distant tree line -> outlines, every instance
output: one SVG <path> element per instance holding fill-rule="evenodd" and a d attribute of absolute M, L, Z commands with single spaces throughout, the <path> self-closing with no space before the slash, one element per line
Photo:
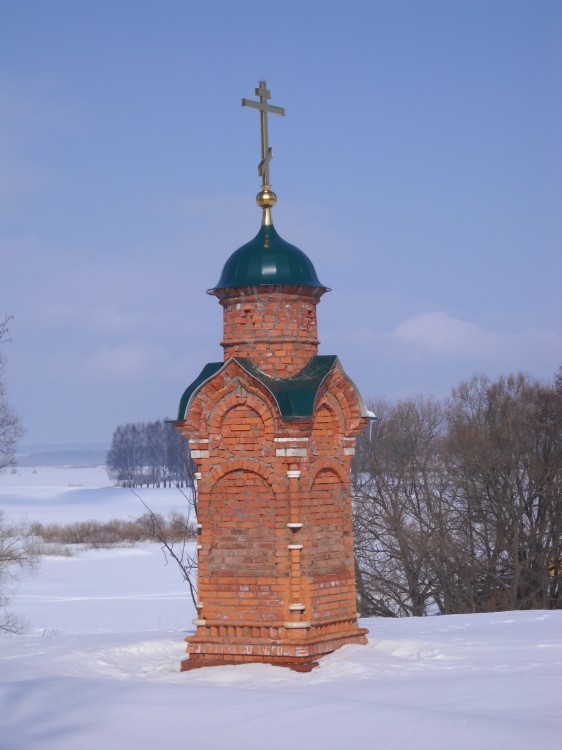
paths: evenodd
<path fill-rule="evenodd" d="M 146 541 L 159 541 L 152 532 L 155 522 L 171 543 L 194 539 L 196 530 L 194 525 L 185 514 L 173 510 L 167 516 L 157 513 L 153 514 L 147 513 L 136 519 L 100 521 L 91 520 L 72 522 L 67 524 L 53 523 L 44 524 L 39 522 L 32 523 L 30 529 L 35 540 L 39 540 L 43 546 L 36 545 L 41 554 L 51 554 L 51 548 L 44 545 L 51 545 L 54 553 L 61 554 L 61 545 L 78 545 L 88 548 L 109 548 Z"/>
<path fill-rule="evenodd" d="M 422 397 L 406 399 L 394 404 L 382 400 L 369 405 L 379 418 L 359 438 L 353 470 L 355 544 L 359 610 L 365 615 L 398 616 L 480 612 L 500 610 L 562 607 L 560 564 L 562 545 L 562 376 L 560 372 L 552 385 L 544 385 L 521 374 L 492 381 L 480 375 L 454 389 L 450 398 L 442 401 Z"/>
<path fill-rule="evenodd" d="M 175 485 L 181 487 L 192 486 L 194 466 L 189 453 L 188 443 L 165 419 L 152 422 L 130 423 L 119 426 L 114 431 L 110 450 L 107 455 L 107 467 L 109 475 L 117 482 L 127 487 L 154 486 L 158 487 Z"/>

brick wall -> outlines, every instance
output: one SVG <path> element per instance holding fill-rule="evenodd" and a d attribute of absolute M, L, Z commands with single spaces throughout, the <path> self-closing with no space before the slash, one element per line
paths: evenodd
<path fill-rule="evenodd" d="M 253 289 L 222 290 L 220 302 L 224 309 L 223 317 L 224 323 L 223 342 L 225 361 L 232 357 L 248 357 L 266 374 L 278 377 L 290 377 L 300 371 L 317 352 L 318 345 L 316 307 L 324 290 L 298 287 L 285 287 L 281 288 L 264 286 Z"/>

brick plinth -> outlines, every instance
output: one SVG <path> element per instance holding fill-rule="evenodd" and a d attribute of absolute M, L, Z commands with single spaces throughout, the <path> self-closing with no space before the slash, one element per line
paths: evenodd
<path fill-rule="evenodd" d="M 259 287 L 216 291 L 224 310 L 224 366 L 213 367 L 211 376 L 196 381 L 186 397 L 184 419 L 175 425 L 190 442 L 191 455 L 198 469 L 198 609 L 195 634 L 186 637 L 188 658 L 182 663 L 182 671 L 212 665 L 265 662 L 303 671 L 311 670 L 323 656 L 348 643 L 365 644 L 367 631 L 357 625 L 350 483 L 350 466 L 357 436 L 367 422 L 361 397 L 334 357 L 317 357 L 316 305 L 325 288 L 289 287 Z M 316 379 L 314 361 L 331 361 Z M 288 385 L 279 390 L 279 379 Z M 297 376 L 307 366 L 306 376 Z"/>
<path fill-rule="evenodd" d="M 316 635 L 312 632 L 307 638 L 285 642 L 282 638 L 276 639 L 267 638 L 259 640 L 241 637 L 227 641 L 223 638 L 213 638 L 203 633 L 185 639 L 188 644 L 188 658 L 181 663 L 181 671 L 188 671 L 206 666 L 229 665 L 259 662 L 288 667 L 296 671 L 310 671 L 318 665 L 318 659 L 334 651 L 343 645 L 353 643 L 362 645 L 367 643 L 367 630 L 356 627 L 355 623 L 349 623 L 349 632 L 331 635 Z"/>

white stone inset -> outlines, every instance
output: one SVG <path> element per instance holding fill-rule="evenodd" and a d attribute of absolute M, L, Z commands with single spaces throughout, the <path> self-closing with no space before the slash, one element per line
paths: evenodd
<path fill-rule="evenodd" d="M 300 470 L 288 470 L 287 473 L 287 478 L 292 479 L 296 479 L 300 478 L 301 472 Z"/>
<path fill-rule="evenodd" d="M 276 456 L 295 457 L 307 457 L 307 448 L 285 448 L 287 449 L 280 448 L 276 448 Z"/>
<path fill-rule="evenodd" d="M 190 451 L 192 459 L 202 459 L 209 458 L 209 450 L 204 450 L 194 449 Z"/>
<path fill-rule="evenodd" d="M 307 621 L 302 621 L 298 622 L 284 622 L 283 624 L 286 629 L 308 629 L 312 627 L 312 623 Z"/>
<path fill-rule="evenodd" d="M 344 448 L 344 455 L 348 455 L 351 456 L 355 455 L 355 448 L 353 447 L 347 447 L 349 448 Z"/>

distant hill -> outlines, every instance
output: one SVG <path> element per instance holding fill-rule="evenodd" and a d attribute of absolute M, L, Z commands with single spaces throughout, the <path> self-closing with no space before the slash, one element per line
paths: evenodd
<path fill-rule="evenodd" d="M 92 467 L 105 465 L 107 453 L 110 446 L 100 443 L 92 444 L 35 445 L 27 446 L 21 446 L 18 453 L 17 462 L 19 466 L 49 466 L 72 467 Z"/>

